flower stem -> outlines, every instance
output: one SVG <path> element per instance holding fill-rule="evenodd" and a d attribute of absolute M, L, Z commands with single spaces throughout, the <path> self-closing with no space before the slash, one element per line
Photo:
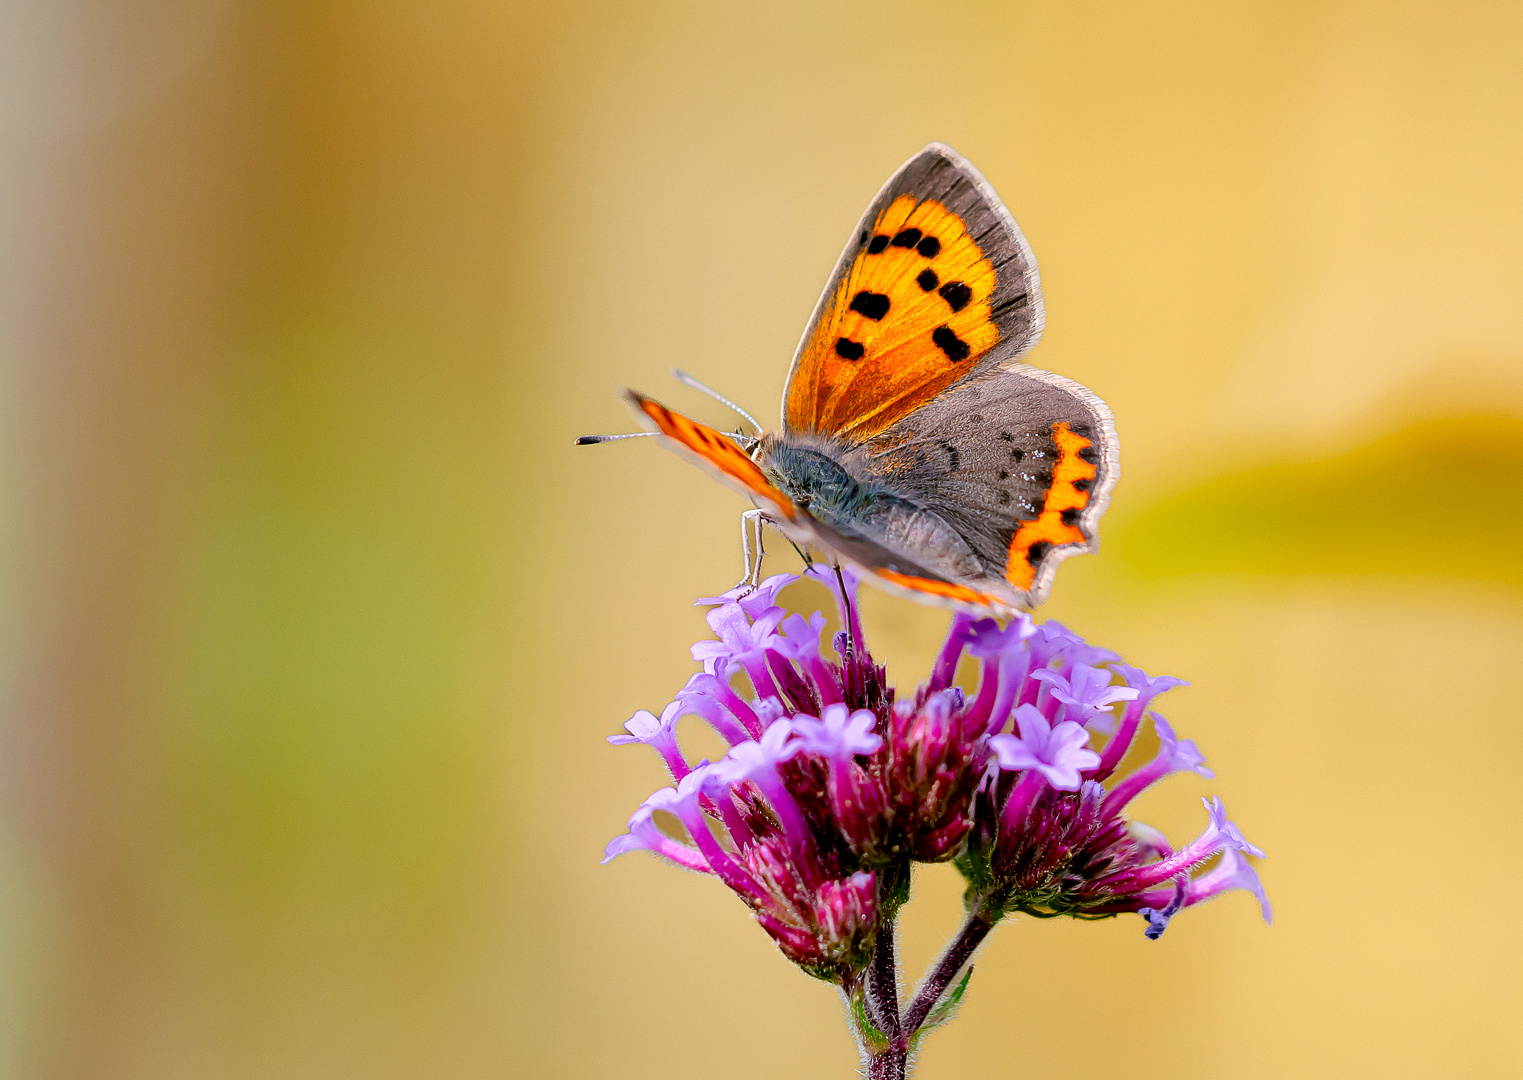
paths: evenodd
<path fill-rule="evenodd" d="M 896 1042 L 881 1053 L 869 1059 L 868 1066 L 868 1080 L 906 1080 L 907 1052 L 903 1046 Z"/>
<path fill-rule="evenodd" d="M 866 983 L 866 998 L 872 1018 L 892 1043 L 898 1043 L 900 1035 L 900 1021 L 898 1001 L 894 919 L 890 917 L 881 921 L 876 932 L 872 962 Z"/>
<path fill-rule="evenodd" d="M 971 912 L 957 936 L 950 942 L 936 966 L 917 992 L 906 1013 L 900 1026 L 900 1043 L 908 1044 L 942 996 L 971 958 L 995 924 L 998 916 L 990 917 L 981 904 Z"/>

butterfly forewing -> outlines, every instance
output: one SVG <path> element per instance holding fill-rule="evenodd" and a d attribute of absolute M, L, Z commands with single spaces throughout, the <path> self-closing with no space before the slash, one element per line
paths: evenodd
<path fill-rule="evenodd" d="M 769 509 L 783 520 L 792 519 L 797 512 L 790 499 L 773 486 L 753 460 L 723 433 L 667 408 L 654 400 L 636 392 L 626 390 L 623 397 L 647 429 L 658 433 L 667 447 L 706 469 L 723 483 L 749 496 L 759 505 Z"/>
<path fill-rule="evenodd" d="M 1042 333 L 1043 313 L 1035 261 L 1018 227 L 981 176 L 953 150 L 933 143 L 903 166 L 873 200 L 836 267 L 795 356 L 784 398 L 784 432 L 827 435 L 857 443 L 885 430 L 962 379 L 1026 352 Z"/>

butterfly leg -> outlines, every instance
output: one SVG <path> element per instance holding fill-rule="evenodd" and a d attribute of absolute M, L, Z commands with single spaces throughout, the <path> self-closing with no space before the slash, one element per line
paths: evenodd
<path fill-rule="evenodd" d="M 759 582 L 762 563 L 765 553 L 762 537 L 764 513 L 760 508 L 744 512 L 741 516 L 741 531 L 744 575 L 734 588 L 746 587 L 753 590 Z M 754 531 L 755 537 L 755 549 L 753 558 L 752 535 Z"/>
<path fill-rule="evenodd" d="M 847 587 L 842 567 L 838 563 L 833 567 L 840 592 L 843 613 L 845 617 L 847 636 L 847 659 L 856 653 L 858 637 L 858 618 L 851 602 L 851 590 Z"/>

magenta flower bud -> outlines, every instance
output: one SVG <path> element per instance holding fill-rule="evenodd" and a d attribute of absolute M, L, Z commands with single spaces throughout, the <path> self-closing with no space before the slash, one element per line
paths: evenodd
<path fill-rule="evenodd" d="M 866 871 L 859 871 L 844 879 L 828 881 L 817 890 L 814 902 L 814 919 L 818 932 L 817 941 L 821 951 L 828 957 L 850 963 L 852 958 L 865 954 L 870 947 L 870 936 L 875 924 L 877 912 L 876 884 L 875 875 Z"/>

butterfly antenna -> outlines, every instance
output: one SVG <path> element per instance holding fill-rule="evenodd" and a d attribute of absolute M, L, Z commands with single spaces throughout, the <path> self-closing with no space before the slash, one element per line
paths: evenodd
<path fill-rule="evenodd" d="M 575 445 L 590 445 L 629 439 L 654 436 L 655 432 L 637 432 L 633 433 L 602 435 L 587 435 L 576 438 Z"/>
<path fill-rule="evenodd" d="M 630 439 L 656 436 L 658 432 L 644 431 L 640 432 L 602 435 L 586 435 L 578 437 L 575 441 L 575 445 L 591 445 Z M 756 437 L 739 432 L 732 433 L 726 432 L 718 433 L 734 441 L 748 452 L 758 443 Z"/>
<path fill-rule="evenodd" d="M 687 386 L 703 393 L 731 409 L 751 424 L 756 431 L 762 431 L 762 425 L 747 411 L 731 400 L 680 369 L 673 369 L 672 374 L 675 379 Z"/>

